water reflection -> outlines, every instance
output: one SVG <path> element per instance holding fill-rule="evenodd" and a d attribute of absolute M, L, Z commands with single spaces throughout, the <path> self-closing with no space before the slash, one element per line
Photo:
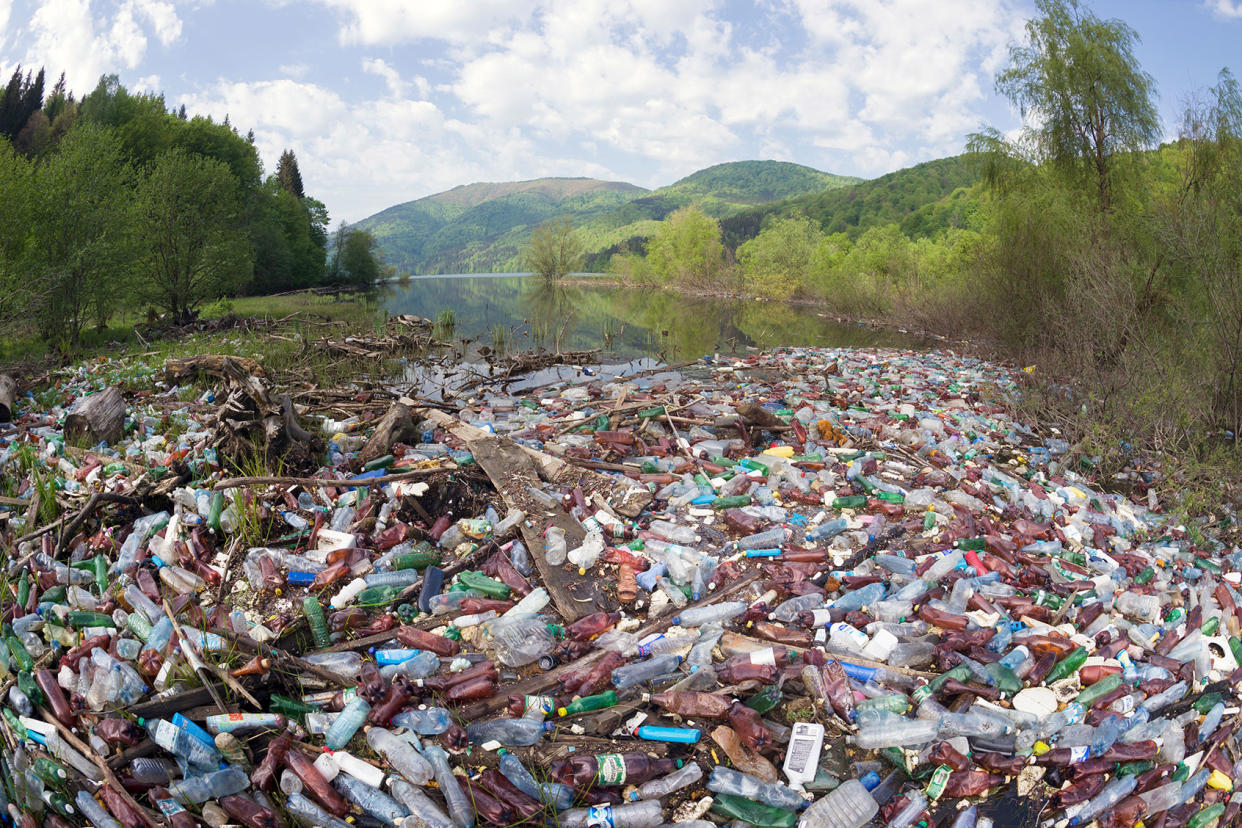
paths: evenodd
<path fill-rule="evenodd" d="M 596 350 L 625 359 L 655 357 L 670 362 L 689 360 L 711 353 L 743 353 L 748 346 L 766 348 L 782 345 L 881 347 L 926 347 L 926 342 L 916 337 L 834 322 L 814 307 L 714 297 L 693 297 L 661 291 L 621 288 L 609 285 L 550 284 L 537 277 L 475 275 L 427 277 L 386 285 L 380 299 L 389 314 L 407 313 L 435 319 L 442 310 L 451 309 L 456 317 L 456 336 L 491 345 L 497 327 L 503 328 L 508 350 Z"/>

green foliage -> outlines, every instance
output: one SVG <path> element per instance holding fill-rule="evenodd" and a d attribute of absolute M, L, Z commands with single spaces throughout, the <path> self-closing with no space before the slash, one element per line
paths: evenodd
<path fill-rule="evenodd" d="M 582 243 L 573 225 L 567 217 L 561 217 L 542 224 L 533 231 L 524 253 L 524 260 L 529 269 L 546 280 L 556 280 L 575 270 L 580 266 L 582 258 Z"/>
<path fill-rule="evenodd" d="M 44 71 L 41 67 L 36 77 L 32 78 L 30 69 L 22 78 L 20 63 L 14 70 L 5 88 L 0 91 L 0 135 L 12 141 L 16 139 L 31 117 L 43 106 Z"/>
<path fill-rule="evenodd" d="M 129 197 L 136 179 L 114 131 L 81 123 L 62 142 L 60 150 L 35 168 L 35 191 L 27 215 L 32 217 L 33 240 L 27 265 L 38 276 L 38 293 L 33 302 L 44 338 L 64 351 L 72 351 L 78 347 L 80 333 L 89 318 L 106 321 L 127 290 L 133 259 L 133 209 Z"/>
<path fill-rule="evenodd" d="M 805 216 L 775 217 L 759 235 L 739 247 L 737 253 L 743 288 L 748 292 L 780 299 L 788 298 L 802 286 L 806 285 L 819 268 L 827 240 L 818 226 Z"/>
<path fill-rule="evenodd" d="M 242 227 L 238 183 L 224 163 L 175 150 L 163 154 L 137 189 L 137 236 L 139 240 L 141 268 L 140 294 L 183 321 L 192 317 L 192 311 L 204 301 L 235 292 L 249 277 L 252 265 L 250 245 Z"/>
<path fill-rule="evenodd" d="M 745 210 L 721 221 L 725 244 L 734 249 L 757 235 L 770 217 L 803 215 L 815 222 L 828 234 L 845 233 L 856 239 L 870 227 L 896 223 L 909 236 L 932 236 L 951 228 L 975 227 L 979 223 L 980 193 L 975 185 L 979 178 L 978 159 L 968 154 L 921 164 L 868 181 L 809 194 Z"/>
<path fill-rule="evenodd" d="M 662 222 L 647 248 L 647 262 L 653 274 L 665 283 L 682 287 L 719 288 L 727 270 L 721 240 L 719 223 L 697 207 L 690 206 L 679 209 Z"/>
<path fill-rule="evenodd" d="M 372 290 L 380 278 L 382 270 L 374 238 L 369 231 L 342 223 L 332 241 L 332 257 L 328 264 L 326 276 L 328 284 L 342 289 L 362 291 Z"/>
<path fill-rule="evenodd" d="M 1137 33 L 1120 19 L 1101 20 L 1076 0 L 1035 0 L 1040 15 L 1026 23 L 1027 43 L 1010 48 L 1010 65 L 997 76 L 996 88 L 1037 124 L 1026 128 L 1024 137 L 1033 146 L 1037 160 L 1047 161 L 1083 188 L 1093 191 L 1103 212 L 1111 209 L 1118 172 L 1116 158 L 1152 147 L 1160 135 L 1160 122 L 1154 102 L 1154 81 L 1139 65 L 1132 49 L 1139 39 Z"/>
<path fill-rule="evenodd" d="M 298 199 L 304 198 L 305 194 L 302 180 L 295 155 L 292 150 L 286 149 L 282 153 L 278 161 L 276 176 L 281 188 Z"/>

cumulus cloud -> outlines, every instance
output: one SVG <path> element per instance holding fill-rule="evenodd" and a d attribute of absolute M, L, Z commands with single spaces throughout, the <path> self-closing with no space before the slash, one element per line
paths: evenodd
<path fill-rule="evenodd" d="M 391 96 L 398 98 L 403 97 L 407 88 L 408 84 L 397 70 L 382 59 L 376 58 L 363 60 L 362 65 L 364 71 L 377 75 L 385 81 Z"/>
<path fill-rule="evenodd" d="M 26 60 L 28 64 L 62 68 L 70 88 L 85 90 L 92 88 L 100 75 L 138 67 L 147 52 L 149 34 L 164 46 L 169 46 L 182 35 L 182 23 L 173 3 L 162 0 L 123 0 L 119 2 L 93 2 L 89 0 L 43 0 L 29 20 L 32 39 Z"/>
<path fill-rule="evenodd" d="M 1204 5 L 1221 16 L 1232 18 L 1242 18 L 1242 3 L 1238 0 L 1205 0 Z"/>
<path fill-rule="evenodd" d="M 459 41 L 477 39 L 482 32 L 492 29 L 502 30 L 528 16 L 534 10 L 534 0 L 474 0 L 468 3 L 457 0 L 420 0 L 416 4 L 405 0 L 311 0 L 339 11 L 345 22 L 340 34 L 341 42 L 353 44 L 388 45 L 426 38 Z"/>

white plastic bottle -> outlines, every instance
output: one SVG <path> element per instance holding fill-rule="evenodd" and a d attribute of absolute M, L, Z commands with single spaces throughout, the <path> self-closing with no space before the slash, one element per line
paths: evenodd
<path fill-rule="evenodd" d="M 850 779 L 818 800 L 803 814 L 799 822 L 799 828 L 861 828 L 869 823 L 879 810 L 879 805 L 859 779 Z"/>

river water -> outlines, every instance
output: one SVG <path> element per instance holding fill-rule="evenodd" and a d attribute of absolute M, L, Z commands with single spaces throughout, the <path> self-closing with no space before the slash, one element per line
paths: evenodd
<path fill-rule="evenodd" d="M 391 314 L 411 314 L 435 320 L 444 310 L 452 311 L 456 323 L 453 336 L 505 352 L 601 350 L 601 358 L 619 360 L 653 359 L 669 363 L 690 360 L 712 353 L 744 355 L 749 347 L 768 348 L 781 345 L 921 348 L 929 344 L 923 339 L 902 333 L 836 322 L 817 307 L 746 299 L 688 296 L 664 291 L 585 284 L 583 278 L 570 285 L 550 284 L 538 277 L 507 274 L 470 274 L 416 277 L 382 286 L 381 306 Z"/>

